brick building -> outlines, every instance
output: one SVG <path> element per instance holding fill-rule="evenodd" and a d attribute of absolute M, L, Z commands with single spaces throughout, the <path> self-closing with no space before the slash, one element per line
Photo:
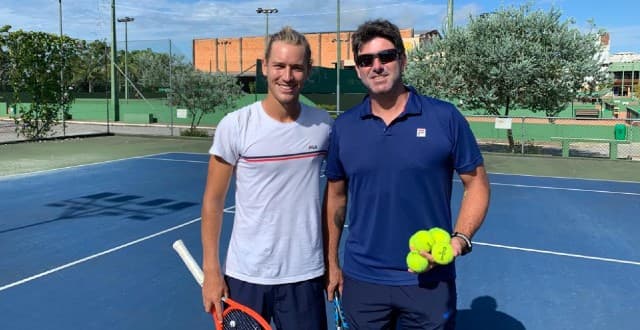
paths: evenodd
<path fill-rule="evenodd" d="M 249 36 L 251 37 L 227 38 L 217 38 L 197 39 L 193 40 L 193 61 L 195 69 L 206 72 L 226 72 L 233 75 L 249 77 L 256 77 L 256 61 L 264 57 L 265 36 Z M 336 32 L 321 32 L 317 33 L 304 33 L 311 46 L 313 65 L 326 68 L 335 68 L 337 52 Z M 341 56 L 344 66 L 353 66 L 353 56 L 349 41 L 353 31 L 340 31 Z M 418 37 L 414 37 L 414 29 L 400 29 L 407 50 L 413 48 L 418 41 Z"/>

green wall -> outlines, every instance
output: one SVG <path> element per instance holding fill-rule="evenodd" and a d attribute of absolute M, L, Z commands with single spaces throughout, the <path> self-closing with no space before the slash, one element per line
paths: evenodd
<path fill-rule="evenodd" d="M 552 141 L 550 137 L 570 137 L 585 138 L 614 139 L 614 125 L 609 121 L 600 125 L 563 124 L 545 123 L 526 123 L 522 124 L 521 118 L 513 118 L 512 127 L 512 133 L 515 140 L 528 142 L 539 141 Z M 507 140 L 507 130 L 503 129 L 495 129 L 495 122 L 478 122 L 470 121 L 470 125 L 477 139 L 482 139 Z M 627 125 L 627 138 L 635 142 L 640 142 L 640 127 Z"/>

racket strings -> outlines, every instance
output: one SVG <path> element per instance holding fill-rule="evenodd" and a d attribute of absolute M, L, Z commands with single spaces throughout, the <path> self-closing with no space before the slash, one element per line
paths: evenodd
<path fill-rule="evenodd" d="M 223 319 L 224 330 L 260 330 L 264 329 L 260 323 L 250 315 L 240 310 L 235 309 L 231 309 L 225 315 Z"/>

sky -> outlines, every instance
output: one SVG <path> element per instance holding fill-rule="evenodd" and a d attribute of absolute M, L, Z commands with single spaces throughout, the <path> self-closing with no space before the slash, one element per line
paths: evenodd
<path fill-rule="evenodd" d="M 268 26 L 271 34 L 287 24 L 304 33 L 337 31 L 337 4 L 340 3 L 340 31 L 355 30 L 358 25 L 368 19 L 387 18 L 401 28 L 412 28 L 417 32 L 435 29 L 442 30 L 447 14 L 447 0 L 285 0 L 279 1 L 253 0 L 0 0 L 0 26 L 11 25 L 13 30 L 40 31 L 58 34 L 60 30 L 59 8 L 61 3 L 63 34 L 79 39 L 111 41 L 111 7 L 115 1 L 116 18 L 133 17 L 134 21 L 126 24 L 128 49 L 155 47 L 150 44 L 167 44 L 171 39 L 173 52 L 181 54 L 190 60 L 192 40 L 202 38 L 220 38 L 264 35 Z M 465 25 L 469 17 L 498 10 L 502 7 L 532 3 L 535 8 L 546 10 L 553 7 L 563 12 L 563 20 L 573 19 L 575 27 L 587 32 L 590 28 L 589 21 L 593 21 L 597 27 L 607 30 L 611 35 L 610 46 L 611 54 L 622 52 L 640 53 L 640 0 L 597 1 L 591 0 L 539 0 L 535 1 L 477 0 L 454 0 L 454 25 Z M 119 49 L 125 40 L 125 23 L 116 23 L 116 36 Z M 278 13 L 268 15 L 255 13 L 258 8 L 278 8 Z"/>

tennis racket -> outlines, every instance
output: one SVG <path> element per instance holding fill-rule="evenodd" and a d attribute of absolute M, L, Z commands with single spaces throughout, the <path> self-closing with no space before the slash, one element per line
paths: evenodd
<path fill-rule="evenodd" d="M 345 330 L 349 329 L 349 327 L 344 315 L 342 308 L 341 299 L 338 293 L 336 292 L 334 296 L 333 302 L 334 306 L 334 310 L 336 329 L 339 330 Z"/>
<path fill-rule="evenodd" d="M 270 325 L 256 312 L 248 307 L 236 302 L 229 298 L 223 297 L 223 305 L 222 322 L 218 321 L 217 313 L 212 313 L 215 325 L 222 323 L 223 327 L 219 330 L 271 330 Z M 202 286 L 204 277 L 203 273 L 198 264 L 194 259 L 182 241 L 178 240 L 173 243 L 173 249 L 176 251 L 200 286 Z"/>

